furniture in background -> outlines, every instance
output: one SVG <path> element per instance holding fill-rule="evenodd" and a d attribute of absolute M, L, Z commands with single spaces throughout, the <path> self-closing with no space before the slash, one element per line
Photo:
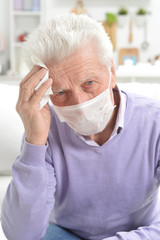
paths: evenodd
<path fill-rule="evenodd" d="M 105 30 L 105 31 L 108 35 L 109 36 L 113 46 L 113 51 L 116 51 L 117 47 L 117 41 L 116 37 L 117 33 L 117 22 L 115 22 L 111 24 L 110 25 L 107 21 L 103 21 L 102 24 Z"/>
<path fill-rule="evenodd" d="M 139 50 L 136 48 L 121 48 L 119 51 L 119 65 L 124 65 L 127 60 L 130 60 L 130 64 L 135 65 L 138 63 L 139 59 Z"/>
<path fill-rule="evenodd" d="M 32 3 L 34 3 L 34 0 L 32 1 L 18 0 L 11 0 L 10 3 L 10 56 L 10 74 L 15 76 L 17 75 L 19 76 L 25 67 L 22 50 L 23 43 L 25 40 L 28 34 L 36 28 L 39 24 L 43 22 L 44 18 L 44 0 L 38 0 L 40 5 L 40 9 L 36 8 L 34 4 L 32 9 Z M 21 4 L 17 4 L 17 2 L 21 2 Z M 29 3 L 30 1 L 31 5 L 29 7 Z"/>
<path fill-rule="evenodd" d="M 125 65 L 119 65 L 117 69 L 116 70 L 117 82 L 130 82 L 149 83 L 160 83 L 160 64 L 154 65 L 149 64 L 151 63 L 139 63 L 136 65 L 129 64 L 131 63 L 127 61 Z"/>
<path fill-rule="evenodd" d="M 11 173 L 12 165 L 14 161 L 18 155 L 20 151 L 21 141 L 23 134 L 24 131 L 22 123 L 20 118 L 16 112 L 15 107 L 18 96 L 18 84 L 14 85 L 13 84 L 13 83 L 9 85 L 5 83 L 0 83 L 0 110 L 1 114 L 0 121 L 0 172 L 0 216 L 1 214 L 1 208 L 2 202 L 8 186 L 11 180 Z M 0 239 L 3 240 L 7 240 L 4 235 L 1 226 L 1 222 L 0 225 Z"/>

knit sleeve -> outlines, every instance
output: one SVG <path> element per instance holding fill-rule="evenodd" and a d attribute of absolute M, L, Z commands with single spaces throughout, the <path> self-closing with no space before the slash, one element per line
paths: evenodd
<path fill-rule="evenodd" d="M 40 146 L 32 145 L 28 143 L 24 140 L 21 153 L 14 162 L 12 170 L 12 179 L 8 187 L 2 206 L 2 213 L 1 218 L 2 222 L 2 226 L 4 233 L 8 239 L 13 240 L 29 240 L 33 239 L 40 240 L 45 234 L 48 224 L 49 217 L 54 205 L 54 196 L 56 181 L 55 182 L 54 168 L 52 164 L 52 160 L 50 154 L 49 146 Z"/>

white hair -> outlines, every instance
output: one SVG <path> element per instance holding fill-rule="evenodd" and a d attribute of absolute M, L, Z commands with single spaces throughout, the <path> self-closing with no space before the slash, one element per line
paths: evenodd
<path fill-rule="evenodd" d="M 93 51 L 96 51 L 100 62 L 110 68 L 113 52 L 113 48 L 110 39 L 104 29 L 101 23 L 96 21 L 85 15 L 76 15 L 72 13 L 57 16 L 36 28 L 27 38 L 27 40 L 24 45 L 24 54 L 26 63 L 30 69 L 35 63 L 37 61 L 45 64 L 50 61 L 58 63 L 67 57 L 71 56 L 74 52 L 80 50 L 88 44 L 93 43 L 94 47 Z"/>

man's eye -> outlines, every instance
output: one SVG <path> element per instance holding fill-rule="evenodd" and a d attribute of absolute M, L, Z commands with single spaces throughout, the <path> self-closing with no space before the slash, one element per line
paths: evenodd
<path fill-rule="evenodd" d="M 89 81 L 85 84 L 89 85 L 92 85 L 94 81 L 90 81 L 92 80 Z"/>
<path fill-rule="evenodd" d="M 56 94 L 59 96 L 60 96 L 64 94 L 64 93 L 65 92 L 61 91 Z"/>

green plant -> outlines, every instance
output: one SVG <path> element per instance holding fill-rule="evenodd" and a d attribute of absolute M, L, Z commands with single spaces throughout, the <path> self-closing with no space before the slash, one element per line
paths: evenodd
<path fill-rule="evenodd" d="M 115 14 L 113 13 L 107 13 L 106 16 L 108 25 L 110 26 L 117 21 L 117 18 Z"/>
<path fill-rule="evenodd" d="M 118 14 L 119 15 L 127 15 L 128 14 L 128 10 L 125 8 L 123 7 L 119 9 Z"/>
<path fill-rule="evenodd" d="M 139 15 L 143 15 L 147 14 L 147 12 L 144 8 L 140 8 L 137 12 L 136 14 Z"/>

